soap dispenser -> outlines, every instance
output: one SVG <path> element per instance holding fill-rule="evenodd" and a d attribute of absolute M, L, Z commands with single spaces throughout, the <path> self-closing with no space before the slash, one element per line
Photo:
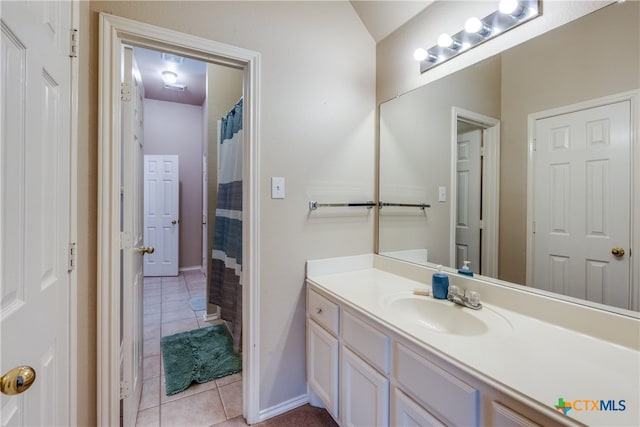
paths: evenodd
<path fill-rule="evenodd" d="M 437 265 L 438 272 L 433 274 L 432 279 L 432 293 L 434 298 L 439 299 L 447 299 L 448 290 L 449 286 L 449 280 L 448 276 L 444 273 L 442 273 L 442 265 Z"/>
<path fill-rule="evenodd" d="M 473 275 L 473 273 L 469 267 L 470 263 L 469 261 L 464 261 L 463 264 L 462 268 L 459 269 L 458 272 L 460 274 L 472 277 Z"/>

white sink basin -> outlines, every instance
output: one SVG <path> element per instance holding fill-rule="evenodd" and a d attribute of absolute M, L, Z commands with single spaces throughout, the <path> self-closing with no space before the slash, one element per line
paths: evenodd
<path fill-rule="evenodd" d="M 408 322 L 422 327 L 433 332 L 463 336 L 474 336 L 486 334 L 489 332 L 502 334 L 511 331 L 511 324 L 503 317 L 491 309 L 484 307 L 479 310 L 475 310 L 458 305 L 446 300 L 437 300 L 431 297 L 403 293 L 399 295 L 388 296 L 384 301 L 384 305 L 395 315 Z"/>

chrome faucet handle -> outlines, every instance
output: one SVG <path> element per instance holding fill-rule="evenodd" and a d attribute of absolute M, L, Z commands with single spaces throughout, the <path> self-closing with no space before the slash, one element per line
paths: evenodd
<path fill-rule="evenodd" d="M 467 294 L 468 302 L 473 306 L 478 306 L 480 303 L 480 296 L 479 292 L 475 291 L 468 291 Z"/>
<path fill-rule="evenodd" d="M 450 285 L 448 289 L 448 293 L 447 297 L 450 301 L 453 297 L 458 296 L 459 296 L 459 289 L 457 285 Z"/>

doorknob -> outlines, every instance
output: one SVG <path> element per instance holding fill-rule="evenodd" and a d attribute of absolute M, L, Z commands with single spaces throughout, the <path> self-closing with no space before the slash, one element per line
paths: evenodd
<path fill-rule="evenodd" d="M 173 219 L 171 222 L 171 224 L 175 225 L 177 222 L 177 220 Z"/>
<path fill-rule="evenodd" d="M 142 255 L 147 254 L 153 254 L 155 250 L 154 247 L 145 247 L 144 246 L 136 248 Z"/>
<path fill-rule="evenodd" d="M 613 249 L 612 247 L 611 253 L 616 257 L 620 257 L 624 256 L 625 252 L 623 248 L 618 247 L 614 247 Z"/>
<path fill-rule="evenodd" d="M 28 366 L 20 366 L 10 370 L 0 378 L 0 390 L 3 394 L 12 395 L 20 394 L 29 388 L 35 380 L 36 376 L 36 373 L 34 369 Z"/>

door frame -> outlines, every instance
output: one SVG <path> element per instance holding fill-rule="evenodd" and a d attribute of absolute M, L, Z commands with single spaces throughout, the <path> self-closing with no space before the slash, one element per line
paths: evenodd
<path fill-rule="evenodd" d="M 640 237 L 637 229 L 638 225 L 638 216 L 640 212 L 640 198 L 634 194 L 640 190 L 640 172 L 636 171 L 636 167 L 640 165 L 640 149 L 637 145 L 640 134 L 640 120 L 638 106 L 640 98 L 640 90 L 633 90 L 563 106 L 539 112 L 529 114 L 527 136 L 528 144 L 527 151 L 528 155 L 527 164 L 527 219 L 526 223 L 527 231 L 526 254 L 526 286 L 531 286 L 533 279 L 533 252 L 534 248 L 532 219 L 534 210 L 533 177 L 533 159 L 535 140 L 535 125 L 537 120 L 626 101 L 630 102 L 630 223 L 630 269 L 629 273 L 630 281 L 630 294 L 631 310 L 640 310 L 640 283 L 638 279 L 640 272 L 640 257 L 631 255 L 640 245 Z M 610 306 L 598 305 L 609 311 L 619 310 Z"/>
<path fill-rule="evenodd" d="M 483 255 L 481 260 L 483 276 L 498 277 L 499 212 L 500 190 L 500 120 L 458 107 L 452 106 L 451 136 L 451 148 L 450 207 L 450 223 L 449 266 L 455 266 L 455 255 L 457 186 L 456 177 L 457 143 L 458 138 L 457 125 L 458 121 L 462 121 L 476 125 L 483 128 L 484 155 L 481 164 L 483 177 L 482 186 L 482 236 L 481 251 Z"/>
<path fill-rule="evenodd" d="M 102 425 L 118 425 L 120 413 L 120 291 L 118 286 L 120 279 L 120 155 L 121 151 L 120 132 L 120 90 L 121 46 L 125 44 L 161 50 L 207 62 L 244 69 L 243 88 L 245 103 L 244 130 L 243 224 L 243 245 L 245 249 L 243 268 L 243 371 L 243 414 L 249 423 L 259 422 L 259 350 L 260 320 L 259 293 L 259 214 L 260 210 L 259 163 L 259 139 L 260 53 L 105 13 L 99 13 L 99 82 L 98 143 L 99 164 L 98 179 L 98 243 L 97 264 L 98 268 L 97 287 L 98 292 L 97 311 L 97 424 Z"/>

